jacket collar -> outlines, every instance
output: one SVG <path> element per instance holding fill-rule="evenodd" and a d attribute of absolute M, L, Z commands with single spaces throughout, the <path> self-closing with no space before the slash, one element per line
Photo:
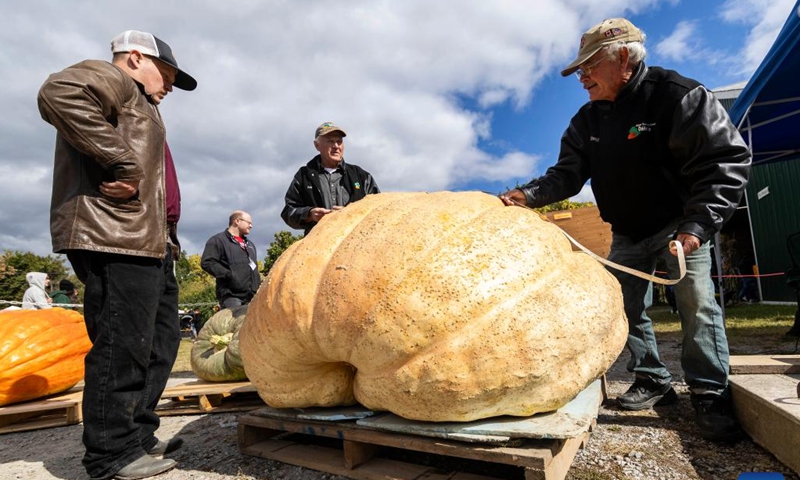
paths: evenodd
<path fill-rule="evenodd" d="M 321 162 L 321 155 L 318 154 L 308 162 L 307 166 L 321 173 L 324 169 Z M 344 157 L 340 163 L 338 168 L 344 170 L 345 168 L 345 161 Z"/>
<path fill-rule="evenodd" d="M 649 70 L 643 60 L 637 67 L 628 83 L 620 90 L 614 103 L 616 103 L 624 101 L 631 96 L 637 91 L 648 71 Z"/>

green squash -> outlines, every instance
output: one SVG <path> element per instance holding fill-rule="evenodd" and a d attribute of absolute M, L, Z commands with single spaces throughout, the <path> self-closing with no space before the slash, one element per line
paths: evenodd
<path fill-rule="evenodd" d="M 201 379 L 214 382 L 239 381 L 247 379 L 244 369 L 239 349 L 239 331 L 246 318 L 248 305 L 244 305 L 231 309 L 224 309 L 219 311 L 207 321 L 198 334 L 191 351 L 191 364 L 193 372 Z"/>

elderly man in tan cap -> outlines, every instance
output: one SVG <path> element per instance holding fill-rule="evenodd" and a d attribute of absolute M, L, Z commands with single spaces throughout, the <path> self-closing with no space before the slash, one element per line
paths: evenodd
<path fill-rule="evenodd" d="M 613 18 L 597 24 L 582 35 L 577 57 L 561 72 L 564 77 L 575 73 L 591 100 L 577 112 L 563 136 L 558 160 L 544 175 L 519 188 L 499 195 L 507 205 L 543 206 L 576 195 L 589 179 L 603 219 L 612 225 L 613 237 L 609 260 L 641 271 L 653 272 L 659 258 L 664 259 L 672 279 L 678 276 L 677 252 L 671 252 L 667 244 L 676 238 L 682 245 L 687 265 L 686 277 L 674 287 L 683 330 L 682 368 L 697 414 L 696 419 L 701 435 L 712 440 L 735 441 L 741 432 L 733 414 L 728 387 L 729 352 L 722 312 L 714 298 L 709 241 L 736 210 L 747 183 L 752 155 L 722 106 L 702 84 L 669 70 L 645 65 L 645 34 L 625 18 Z M 621 409 L 640 410 L 673 403 L 678 399 L 671 385 L 671 375 L 659 356 L 654 331 L 646 310 L 652 303 L 652 283 L 613 269 L 621 285 L 629 327 L 628 348 L 631 354 L 628 369 L 636 375 L 632 387 L 616 399 Z"/>
<path fill-rule="evenodd" d="M 346 132 L 332 122 L 325 122 L 316 129 L 313 143 L 319 154 L 298 170 L 285 195 L 285 206 L 281 213 L 282 219 L 292 228 L 303 229 L 306 234 L 326 215 L 370 194 L 380 193 L 378 186 L 370 173 L 357 166 L 344 162 L 344 139 Z"/>

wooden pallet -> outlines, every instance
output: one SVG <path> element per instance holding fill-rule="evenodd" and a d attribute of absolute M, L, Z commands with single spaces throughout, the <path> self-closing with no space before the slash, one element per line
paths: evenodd
<path fill-rule="evenodd" d="M 166 388 L 162 396 L 162 401 L 156 408 L 156 413 L 160 416 L 248 411 L 261 407 L 265 405 L 258 395 L 256 389 L 249 381 L 235 382 L 208 382 L 201 380 L 197 380 Z"/>
<path fill-rule="evenodd" d="M 78 388 L 47 398 L 8 406 L 0 407 L 0 434 L 77 424 L 82 421 L 81 403 L 82 393 Z"/>
<path fill-rule="evenodd" d="M 539 416 L 513 420 L 509 416 L 468 423 L 461 431 L 454 428 L 452 423 L 408 422 L 388 413 L 356 420 L 346 420 L 334 410 L 329 421 L 315 419 L 314 415 L 288 413 L 267 407 L 239 417 L 238 436 L 239 449 L 242 453 L 357 479 L 372 480 L 485 480 L 492 479 L 561 480 L 565 478 L 575 456 L 589 438 L 602 398 L 599 381 L 582 403 L 590 412 L 578 434 L 570 430 L 572 436 L 564 438 L 528 438 L 523 430 L 536 431 L 536 427 L 531 425 Z M 564 412 L 565 425 L 575 418 L 576 407 Z M 556 426 L 552 413 L 541 416 L 544 425 Z M 426 432 L 425 435 L 401 432 Z"/>
<path fill-rule="evenodd" d="M 160 416 L 247 411 L 266 406 L 249 381 L 239 382 L 217 383 L 198 380 L 166 388 L 156 411 Z M 82 388 L 76 387 L 67 392 L 43 399 L 34 400 L 10 406 L 0 407 L 0 434 L 76 424 L 82 422 Z"/>

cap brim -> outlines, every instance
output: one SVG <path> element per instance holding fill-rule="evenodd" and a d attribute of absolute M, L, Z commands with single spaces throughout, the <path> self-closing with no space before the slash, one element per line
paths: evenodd
<path fill-rule="evenodd" d="M 187 91 L 193 91 L 197 86 L 197 81 L 191 76 L 167 59 L 154 56 L 150 57 L 161 62 L 173 68 L 177 71 L 175 79 L 171 86 Z"/>
<path fill-rule="evenodd" d="M 343 130 L 338 128 L 334 128 L 322 134 L 318 135 L 317 139 L 320 136 L 325 136 L 335 132 L 340 132 L 343 137 L 347 136 L 346 132 Z"/>
<path fill-rule="evenodd" d="M 197 81 L 193 77 L 179 69 L 174 82 L 173 83 L 174 87 L 187 91 L 193 91 L 197 86 Z"/>
<path fill-rule="evenodd" d="M 600 45 L 595 49 L 591 51 L 584 53 L 580 55 L 563 70 L 562 69 L 561 74 L 564 78 L 572 74 L 578 70 L 579 66 L 585 62 L 603 48 L 606 45 Z"/>

